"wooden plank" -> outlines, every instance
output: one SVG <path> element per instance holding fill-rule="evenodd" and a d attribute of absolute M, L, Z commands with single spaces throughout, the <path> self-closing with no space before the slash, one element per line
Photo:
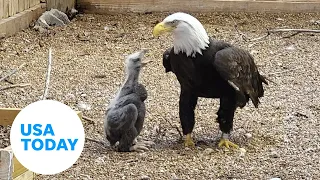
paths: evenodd
<path fill-rule="evenodd" d="M 34 6 L 34 0 L 29 0 L 29 6 L 30 8 Z"/>
<path fill-rule="evenodd" d="M 28 169 L 27 169 L 17 160 L 15 156 L 14 156 L 13 160 L 14 168 L 13 172 L 12 177 L 15 178 L 19 176 L 28 171 Z"/>
<path fill-rule="evenodd" d="M 13 165 L 12 178 L 13 178 L 17 177 L 22 174 L 26 172 L 27 171 L 29 171 L 23 166 L 22 165 L 17 159 L 16 159 L 14 155 L 13 156 L 12 160 L 14 167 Z M 9 152 L 12 152 L 12 150 L 11 146 L 9 146 L 3 149 L 4 150 L 5 150 Z"/>
<path fill-rule="evenodd" d="M 40 2 L 40 0 L 30 0 L 30 7 L 32 7 L 39 4 Z"/>
<path fill-rule="evenodd" d="M 34 173 L 30 171 L 26 171 L 26 172 L 17 177 L 16 177 L 12 180 L 33 180 L 35 178 L 35 174 Z"/>
<path fill-rule="evenodd" d="M 0 125 L 6 126 L 8 125 L 12 125 L 13 121 L 17 115 L 21 110 L 22 109 L 14 108 L 1 108 L 0 111 Z"/>
<path fill-rule="evenodd" d="M 4 17 L 5 18 L 9 17 L 9 0 L 4 0 L 4 6 L 3 10 L 5 11 L 3 11 Z"/>
<path fill-rule="evenodd" d="M 54 6 L 51 4 L 55 1 L 52 0 L 46 0 L 47 10 L 48 10 L 52 9 L 50 8 Z"/>
<path fill-rule="evenodd" d="M 24 7 L 25 10 L 30 8 L 30 0 L 24 0 L 25 8 Z"/>
<path fill-rule="evenodd" d="M 22 175 L 27 172 L 28 172 L 28 169 L 27 169 L 17 160 L 12 151 L 11 146 L 9 146 L 1 150 L 1 153 L 11 153 L 13 157 L 11 158 L 11 162 L 6 162 L 7 163 L 3 165 L 5 165 L 4 168 L 6 167 L 8 168 L 10 164 L 11 163 L 13 166 L 11 171 L 10 176 L 14 179 Z M 30 177 L 30 173 L 29 175 L 28 173 L 26 177 Z M 9 172 L 9 169 L 5 170 L 3 170 Z M 1 176 L 0 174 L 0 178 L 1 180 Z"/>
<path fill-rule="evenodd" d="M 8 13 L 8 17 L 10 17 L 14 15 L 12 7 L 13 6 L 12 3 L 13 5 L 13 0 L 8 0 L 8 8 L 9 6 L 8 10 L 9 8 Z"/>
<path fill-rule="evenodd" d="M 1 20 L 4 16 L 4 0 L 0 0 L 0 18 Z"/>
<path fill-rule="evenodd" d="M 12 7 L 13 5 L 12 9 L 13 7 L 13 12 L 14 14 L 13 15 L 17 14 L 18 12 L 19 14 L 19 0 L 13 0 Z"/>
<path fill-rule="evenodd" d="M 20 108 L 0 108 L 0 125 L 6 126 L 8 125 L 12 125 L 13 122 L 15 118 L 21 110 Z M 82 112 L 80 111 L 76 111 L 77 114 L 80 119 L 82 120 Z"/>
<path fill-rule="evenodd" d="M 4 15 L 3 14 L 3 10 L 4 12 L 3 8 L 4 0 L 0 0 L 0 19 L 2 19 Z"/>
<path fill-rule="evenodd" d="M 0 178 L 1 180 L 10 179 L 12 178 L 13 169 L 13 165 L 14 166 L 12 162 L 13 162 L 13 154 L 11 150 L 7 149 L 0 149 Z"/>
<path fill-rule="evenodd" d="M 320 0 L 307 0 L 297 2 L 296 0 L 284 1 L 277 0 L 279 1 L 245 0 L 201 0 L 197 1 L 191 0 L 173 0 L 169 1 L 165 0 L 121 0 L 77 0 L 77 4 L 83 9 L 85 13 L 100 13 L 98 14 L 129 12 L 169 12 L 181 11 L 188 12 L 258 12 L 256 11 L 263 12 L 320 12 Z"/>
<path fill-rule="evenodd" d="M 36 5 L 40 3 L 40 0 L 34 0 L 34 5 Z"/>
<path fill-rule="evenodd" d="M 75 7 L 76 3 L 76 0 L 47 0 L 47 10 L 51 10 L 52 8 L 57 9 L 63 12 L 66 12 L 67 9 L 71 9 Z"/>
<path fill-rule="evenodd" d="M 19 12 L 21 12 L 25 10 L 25 1 L 27 0 L 19 0 Z"/>

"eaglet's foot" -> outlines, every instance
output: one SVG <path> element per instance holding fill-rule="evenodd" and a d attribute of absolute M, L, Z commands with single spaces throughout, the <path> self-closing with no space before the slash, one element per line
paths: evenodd
<path fill-rule="evenodd" d="M 185 147 L 195 147 L 195 144 L 192 139 L 191 134 L 187 134 L 186 137 L 185 142 L 184 143 Z"/>
<path fill-rule="evenodd" d="M 138 142 L 136 141 L 134 145 L 130 148 L 130 151 L 142 152 L 149 151 L 149 147 L 150 148 L 156 144 L 152 141 L 142 141 Z"/>
<path fill-rule="evenodd" d="M 222 138 L 219 143 L 218 146 L 220 147 L 224 146 L 229 149 L 231 147 L 238 149 L 239 147 L 237 144 L 233 143 L 227 139 L 223 138 Z"/>

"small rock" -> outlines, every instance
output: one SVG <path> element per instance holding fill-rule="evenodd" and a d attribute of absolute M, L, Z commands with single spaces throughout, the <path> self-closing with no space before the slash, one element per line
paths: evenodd
<path fill-rule="evenodd" d="M 269 180 L 281 180 L 281 178 L 272 178 Z"/>
<path fill-rule="evenodd" d="M 68 100 L 74 100 L 76 98 L 74 94 L 68 93 L 70 94 L 68 94 L 64 97 Z"/>
<path fill-rule="evenodd" d="M 94 20 L 96 18 L 92 17 L 88 17 L 88 20 Z"/>
<path fill-rule="evenodd" d="M 86 97 L 88 95 L 84 93 L 80 95 L 82 96 L 80 97 Z"/>
<path fill-rule="evenodd" d="M 171 176 L 171 180 L 179 180 L 180 178 L 174 173 L 172 173 Z"/>
<path fill-rule="evenodd" d="M 243 148 L 239 148 L 240 154 L 240 156 L 245 156 L 246 150 Z"/>
<path fill-rule="evenodd" d="M 320 25 L 320 20 L 316 20 L 312 19 L 314 20 L 310 20 L 311 23 L 315 25 Z"/>
<path fill-rule="evenodd" d="M 284 21 L 284 19 L 280 18 L 275 19 L 279 21 Z"/>
<path fill-rule="evenodd" d="M 307 148 L 305 151 L 306 153 L 314 151 L 313 150 L 313 148 Z"/>
<path fill-rule="evenodd" d="M 292 115 L 291 115 L 284 117 L 284 119 L 285 121 L 289 121 L 294 119 L 294 116 Z"/>
<path fill-rule="evenodd" d="M 6 34 L 4 33 L 0 33 L 0 39 L 2 39 L 6 37 Z"/>
<path fill-rule="evenodd" d="M 211 148 L 206 148 L 203 153 L 207 155 L 209 155 L 215 151 Z"/>
<path fill-rule="evenodd" d="M 272 151 L 270 154 L 270 157 L 275 158 L 279 158 L 280 156 L 276 151 Z"/>
<path fill-rule="evenodd" d="M 79 103 L 78 101 L 77 107 L 78 107 L 80 111 L 89 110 L 91 109 L 91 106 L 90 105 L 85 103 L 81 101 Z"/>
<path fill-rule="evenodd" d="M 252 138 L 252 134 L 250 133 L 246 133 L 245 136 L 247 139 L 251 139 Z"/>
<path fill-rule="evenodd" d="M 150 177 L 146 175 L 144 175 L 140 177 L 140 180 L 150 180 Z"/>
<path fill-rule="evenodd" d="M 258 51 L 254 50 L 250 51 L 250 54 L 258 54 Z"/>
<path fill-rule="evenodd" d="M 160 127 L 157 125 L 155 125 L 153 129 L 153 133 L 155 134 L 159 134 L 160 132 Z"/>
<path fill-rule="evenodd" d="M 185 150 L 192 150 L 188 147 L 185 147 Z"/>
<path fill-rule="evenodd" d="M 100 164 L 104 164 L 105 162 L 103 158 L 102 157 L 98 157 L 95 161 L 95 163 Z"/>
<path fill-rule="evenodd" d="M 140 153 L 139 156 L 144 159 L 148 157 L 148 153 L 147 155 L 144 151 L 143 153 Z"/>
<path fill-rule="evenodd" d="M 23 51 L 26 53 L 27 53 L 31 50 L 29 48 L 25 48 Z"/>
<path fill-rule="evenodd" d="M 294 45 L 289 45 L 291 46 L 288 46 L 284 49 L 291 51 L 295 50 L 296 49 Z"/>
<path fill-rule="evenodd" d="M 111 27 L 110 26 L 106 26 L 105 25 L 104 30 L 109 31 L 111 30 Z"/>
<path fill-rule="evenodd" d="M 0 47 L 0 51 L 6 51 L 6 48 L 4 47 Z M 0 38 L 1 40 L 1 36 L 0 34 Z"/>
<path fill-rule="evenodd" d="M 199 146 L 197 146 L 198 151 L 199 150 L 203 150 L 203 148 Z"/>

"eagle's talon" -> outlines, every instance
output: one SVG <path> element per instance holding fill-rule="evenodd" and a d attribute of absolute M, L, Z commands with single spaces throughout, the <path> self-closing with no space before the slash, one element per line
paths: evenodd
<path fill-rule="evenodd" d="M 192 139 L 190 134 L 187 134 L 186 137 L 186 139 L 184 143 L 185 147 L 195 147 L 195 144 Z"/>
<path fill-rule="evenodd" d="M 228 149 L 231 147 L 238 149 L 239 147 L 237 144 L 233 143 L 227 139 L 221 139 L 218 145 L 220 147 L 224 146 Z"/>

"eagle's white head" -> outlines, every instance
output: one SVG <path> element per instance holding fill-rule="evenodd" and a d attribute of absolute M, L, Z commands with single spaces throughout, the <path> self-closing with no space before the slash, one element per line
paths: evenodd
<path fill-rule="evenodd" d="M 202 50 L 207 49 L 209 42 L 209 38 L 206 31 L 200 22 L 194 17 L 188 14 L 181 12 L 176 13 L 172 14 L 167 17 L 161 22 L 157 24 L 154 28 L 153 33 L 154 36 L 158 36 L 166 32 L 173 32 L 174 42 L 173 41 L 174 47 L 174 51 L 176 55 L 180 52 L 185 52 L 187 56 L 195 57 L 196 53 L 202 54 Z"/>

